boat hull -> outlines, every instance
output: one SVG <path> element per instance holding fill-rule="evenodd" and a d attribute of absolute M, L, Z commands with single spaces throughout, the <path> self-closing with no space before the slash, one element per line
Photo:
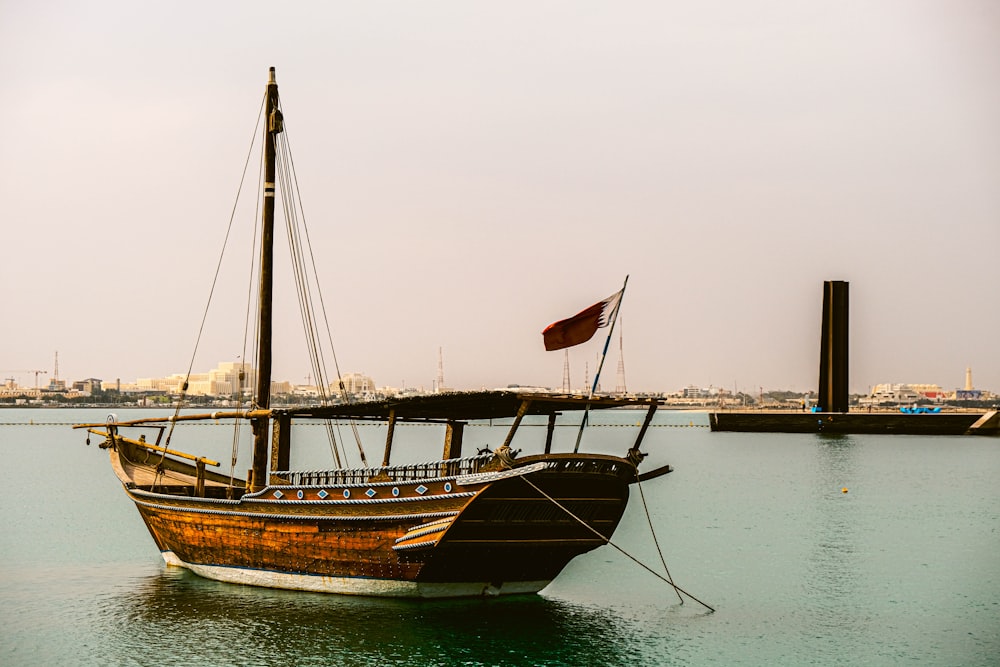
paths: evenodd
<path fill-rule="evenodd" d="M 273 485 L 237 500 L 190 497 L 125 486 L 166 562 L 211 579 L 241 584 L 332 593 L 397 597 L 455 597 L 535 593 L 545 587 L 572 558 L 604 544 L 613 533 L 627 505 L 629 482 L 635 478 L 635 468 L 629 461 L 608 455 L 554 455 L 527 457 L 508 470 L 403 482 L 383 481 L 357 485 Z"/>

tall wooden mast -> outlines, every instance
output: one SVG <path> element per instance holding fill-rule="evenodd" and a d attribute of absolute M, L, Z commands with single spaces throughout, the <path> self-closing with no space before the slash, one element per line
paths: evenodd
<path fill-rule="evenodd" d="M 275 69 L 270 67 L 266 94 L 264 138 L 264 189 L 261 246 L 259 298 L 259 328 L 256 399 L 257 407 L 261 409 L 269 409 L 271 376 L 273 253 L 276 160 L 276 135 L 282 131 L 282 119 L 278 104 L 278 92 L 275 76 Z M 266 472 L 268 460 L 268 417 L 253 420 L 254 445 L 250 484 L 251 492 L 260 491 L 266 484 Z"/>

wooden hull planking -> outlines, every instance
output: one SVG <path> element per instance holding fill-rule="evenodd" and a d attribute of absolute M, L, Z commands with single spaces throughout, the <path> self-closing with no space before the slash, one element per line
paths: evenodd
<path fill-rule="evenodd" d="M 386 481 L 349 485 L 274 485 L 236 500 L 178 495 L 176 484 L 166 493 L 140 489 L 131 479 L 150 478 L 145 466 L 124 459 L 113 449 L 112 462 L 166 562 L 215 580 L 271 587 L 349 594 L 403 597 L 449 597 L 533 593 L 547 585 L 572 558 L 604 544 L 614 531 L 627 505 L 629 482 L 635 479 L 635 467 L 625 459 L 602 455 L 545 455 L 525 457 L 512 470 L 400 482 Z"/>

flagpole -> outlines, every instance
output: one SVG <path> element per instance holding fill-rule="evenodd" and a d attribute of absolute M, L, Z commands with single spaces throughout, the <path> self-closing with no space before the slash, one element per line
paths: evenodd
<path fill-rule="evenodd" d="M 599 382 L 600 374 L 607 354 L 614 330 L 621 304 L 627 284 L 629 276 L 626 275 L 620 295 L 613 311 L 608 335 L 606 339 L 597 369 L 587 398 L 587 402 L 574 447 L 573 453 L 578 453 L 579 448 L 581 441 L 583 432 L 589 421 L 589 414 L 590 402 L 594 395 Z"/>

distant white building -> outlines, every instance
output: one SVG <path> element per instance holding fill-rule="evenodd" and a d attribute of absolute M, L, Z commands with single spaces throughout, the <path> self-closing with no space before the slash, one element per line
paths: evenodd
<path fill-rule="evenodd" d="M 346 392 L 353 395 L 374 395 L 376 392 L 376 386 L 374 381 L 371 377 L 358 373 L 351 373 L 343 375 L 339 379 L 339 383 L 335 383 L 330 386 L 330 390 L 334 396 L 340 396 L 340 384 L 342 384 Z"/>
<path fill-rule="evenodd" d="M 690 385 L 682 390 L 682 398 L 706 398 L 710 395 L 710 391 L 693 385 Z"/>
<path fill-rule="evenodd" d="M 215 368 L 205 373 L 194 373 L 187 378 L 188 384 L 187 395 L 195 395 L 232 397 L 240 390 L 243 395 L 252 391 L 256 384 L 256 373 L 251 366 L 237 362 L 222 362 Z M 185 379 L 185 374 L 174 374 L 167 377 L 157 378 L 139 378 L 136 383 L 137 390 L 177 395 L 181 393 Z M 287 391 L 286 383 L 276 383 Z M 240 370 L 244 372 L 241 380 Z M 272 392 L 276 384 L 272 383 Z"/>
<path fill-rule="evenodd" d="M 80 392 L 85 396 L 89 396 L 102 391 L 102 380 L 94 378 L 89 378 L 85 380 L 73 382 L 73 389 Z"/>
<path fill-rule="evenodd" d="M 913 403 L 921 400 L 942 401 L 950 396 L 939 386 L 935 384 L 915 384 L 893 383 L 891 384 L 879 384 L 874 386 L 869 398 L 865 403 L 878 404 L 904 404 Z"/>

